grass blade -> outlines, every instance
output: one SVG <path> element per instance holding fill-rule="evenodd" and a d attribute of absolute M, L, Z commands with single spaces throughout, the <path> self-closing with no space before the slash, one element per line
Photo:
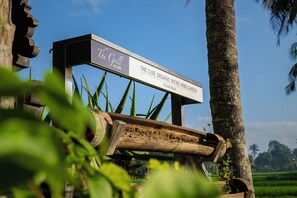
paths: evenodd
<path fill-rule="evenodd" d="M 172 113 L 170 112 L 165 119 L 164 122 L 167 122 L 168 120 L 172 115 Z"/>
<path fill-rule="evenodd" d="M 95 93 L 93 95 L 94 100 L 93 103 L 94 101 L 97 105 L 98 106 L 99 106 L 98 102 L 100 94 L 102 91 L 103 86 L 106 80 L 107 72 L 105 72 L 97 88 Z M 94 103 L 93 106 L 95 106 Z"/>
<path fill-rule="evenodd" d="M 105 112 L 108 112 L 109 110 L 109 101 L 108 90 L 107 85 L 105 82 L 106 94 L 106 99 Z"/>
<path fill-rule="evenodd" d="M 128 97 L 129 92 L 132 82 L 132 81 L 131 79 L 127 87 L 121 100 L 118 106 L 115 111 L 115 113 L 120 113 L 118 114 L 122 113 L 122 109 L 123 110 L 126 103 L 126 101 Z"/>
<path fill-rule="evenodd" d="M 151 101 L 149 108 L 145 117 L 146 119 L 149 118 L 150 115 L 152 111 L 152 107 L 155 97 L 155 93 Z"/>
<path fill-rule="evenodd" d="M 133 90 L 132 101 L 130 113 L 130 116 L 136 116 L 136 88 L 134 80 L 133 82 Z"/>
<path fill-rule="evenodd" d="M 114 112 L 114 109 L 111 103 L 110 103 L 108 91 L 108 87 L 106 83 L 105 84 L 106 89 L 106 93 L 105 95 L 102 91 L 102 95 L 105 97 L 106 101 L 105 109 L 106 113 L 107 111 L 108 113 L 110 108 L 110 112 Z"/>
<path fill-rule="evenodd" d="M 156 108 L 153 113 L 149 118 L 149 119 L 156 120 L 158 119 L 159 115 L 162 110 L 167 98 L 169 94 L 167 91 L 163 97 L 161 101 L 156 107 Z"/>
<path fill-rule="evenodd" d="M 101 109 L 100 108 L 94 101 L 95 100 L 91 94 L 87 89 L 88 88 L 84 87 L 83 88 L 86 92 L 88 96 L 88 100 L 92 101 L 87 105 L 91 104 L 92 105 L 94 104 L 94 106 L 88 106 L 88 107 L 93 108 L 97 107 L 97 109 Z"/>
<path fill-rule="evenodd" d="M 137 117 L 144 117 L 144 118 L 148 115 L 146 114 L 136 114 Z"/>
<path fill-rule="evenodd" d="M 51 123 L 51 120 L 48 107 L 47 106 L 43 106 L 42 108 L 42 112 L 40 118 L 40 120 L 45 122 L 49 124 Z"/>
<path fill-rule="evenodd" d="M 114 109 L 111 103 L 108 99 L 108 96 L 102 92 L 102 94 L 106 100 L 108 100 L 109 109 L 111 109 L 110 113 L 111 112 L 114 112 Z M 105 106 L 106 108 L 106 105 Z"/>
<path fill-rule="evenodd" d="M 86 91 L 88 94 L 87 93 L 88 97 L 88 105 L 87 106 L 91 108 L 94 108 L 92 104 L 93 104 L 92 101 L 92 97 L 88 83 L 85 76 L 83 74 L 84 84 L 85 82 L 85 87 L 84 87 Z"/>
<path fill-rule="evenodd" d="M 74 86 L 74 95 L 80 96 L 79 97 L 82 101 L 82 96 L 80 94 L 77 82 L 74 76 L 72 75 Z"/>

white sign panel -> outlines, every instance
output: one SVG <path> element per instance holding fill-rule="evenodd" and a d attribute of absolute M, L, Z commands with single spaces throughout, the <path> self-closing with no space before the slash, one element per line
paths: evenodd
<path fill-rule="evenodd" d="M 129 57 L 129 76 L 133 77 L 134 78 L 150 84 L 158 88 L 183 96 L 187 98 L 190 98 L 203 103 L 203 99 L 202 88 L 196 85 L 177 77 L 159 69 L 148 64 L 138 60 L 132 57 Z"/>

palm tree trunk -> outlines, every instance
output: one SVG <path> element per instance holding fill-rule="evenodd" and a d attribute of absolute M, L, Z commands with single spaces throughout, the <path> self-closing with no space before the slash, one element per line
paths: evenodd
<path fill-rule="evenodd" d="M 240 91 L 240 85 L 238 69 L 238 54 L 236 38 L 235 12 L 234 9 L 234 0 L 206 0 L 206 22 L 207 28 L 206 32 L 207 40 L 209 72 L 210 96 L 210 104 L 212 116 L 214 132 L 231 141 L 232 147 L 228 152 L 232 161 L 231 164 L 234 176 L 237 177 L 246 179 L 252 183 L 252 177 L 251 170 L 245 138 L 245 129 L 243 121 Z"/>
<path fill-rule="evenodd" d="M 5 67 L 9 69 L 11 68 L 12 62 L 12 45 L 14 36 L 14 32 L 15 28 L 11 21 L 11 6 L 12 0 L 0 0 L 0 6 L 1 8 L 0 17 L 0 63 L 1 67 Z"/>
<path fill-rule="evenodd" d="M 11 21 L 11 8 L 12 0 L 0 0 L 0 5 L 1 9 L 0 16 L 0 67 L 4 67 L 8 69 L 11 69 L 13 55 L 12 54 L 12 47 L 14 35 L 15 28 Z M 13 104 L 14 100 L 10 98 L 1 98 L 0 101 L 0 108 L 9 108 L 13 107 Z"/>

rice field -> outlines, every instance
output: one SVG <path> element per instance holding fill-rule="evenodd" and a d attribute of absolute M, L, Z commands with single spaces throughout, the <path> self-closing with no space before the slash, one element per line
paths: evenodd
<path fill-rule="evenodd" d="M 297 198 L 297 171 L 292 171 L 288 172 L 278 172 L 258 173 L 254 173 L 253 176 L 256 197 L 263 198 L 270 198 L 274 197 L 281 198 L 293 198 L 293 197 Z"/>

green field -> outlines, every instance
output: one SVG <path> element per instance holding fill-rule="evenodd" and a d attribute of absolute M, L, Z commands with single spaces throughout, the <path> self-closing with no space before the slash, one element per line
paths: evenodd
<path fill-rule="evenodd" d="M 279 172 L 259 173 L 255 173 L 253 174 L 253 178 L 256 196 L 260 198 L 265 197 L 290 198 L 297 197 L 297 171 L 292 171 L 288 172 Z"/>

